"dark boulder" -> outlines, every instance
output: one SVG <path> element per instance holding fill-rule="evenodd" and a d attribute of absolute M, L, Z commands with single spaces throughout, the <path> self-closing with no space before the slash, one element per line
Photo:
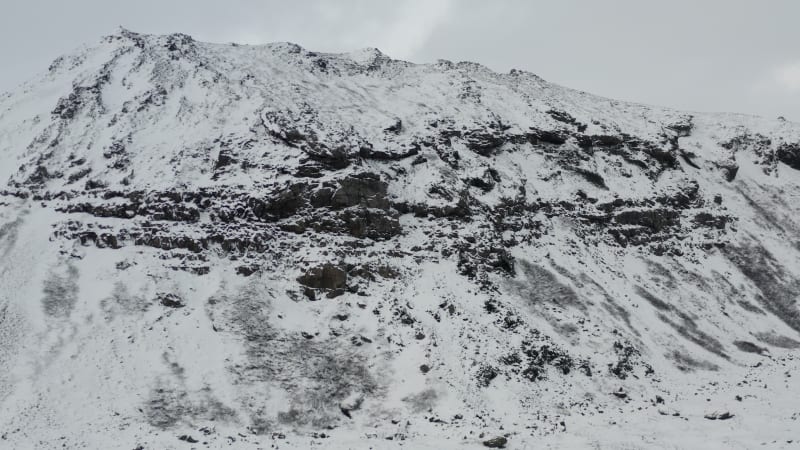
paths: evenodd
<path fill-rule="evenodd" d="M 319 143 L 312 144 L 314 145 L 301 147 L 309 157 L 309 158 L 318 163 L 328 170 L 338 170 L 346 168 L 350 165 L 350 154 L 344 146 L 340 146 L 330 149 Z"/>
<path fill-rule="evenodd" d="M 800 143 L 796 144 L 784 144 L 779 147 L 776 152 L 776 156 L 779 161 L 796 170 L 800 170 Z"/>
<path fill-rule="evenodd" d="M 199 441 L 195 438 L 189 435 L 180 435 L 178 439 L 185 442 L 190 443 L 198 443 Z"/>
<path fill-rule="evenodd" d="M 565 144 L 568 138 L 568 134 L 564 132 L 556 130 L 534 130 L 527 135 L 528 140 L 530 143 L 535 145 L 539 143 L 543 143 L 555 145 L 560 145 Z"/>
<path fill-rule="evenodd" d="M 345 208 L 353 206 L 360 206 L 371 208 L 387 209 L 389 206 L 389 202 L 386 196 L 388 186 L 386 182 L 382 181 L 378 175 L 370 172 L 351 175 L 339 181 L 339 187 L 333 195 L 331 199 L 331 205 L 335 208 Z"/>
<path fill-rule="evenodd" d="M 751 353 L 762 354 L 768 353 L 768 349 L 748 341 L 734 341 L 734 345 L 741 351 Z"/>
<path fill-rule="evenodd" d="M 689 116 L 678 122 L 673 123 L 667 126 L 666 128 L 675 132 L 678 137 L 686 137 L 690 136 L 693 128 L 692 118 L 693 117 Z"/>
<path fill-rule="evenodd" d="M 250 265 L 242 265 L 237 267 L 235 272 L 239 275 L 247 277 L 255 273 L 259 270 L 259 266 L 258 266 L 254 264 Z"/>
<path fill-rule="evenodd" d="M 362 208 L 344 210 L 338 217 L 344 222 L 344 231 L 356 238 L 369 238 L 377 240 L 384 240 L 400 234 L 402 230 L 398 219 L 391 214 L 386 212 L 372 209 Z"/>
<path fill-rule="evenodd" d="M 232 152 L 228 149 L 222 149 L 219 153 L 217 159 L 214 166 L 214 170 L 218 170 L 235 163 L 236 159 L 233 156 Z"/>
<path fill-rule="evenodd" d="M 320 178 L 324 176 L 321 171 L 321 167 L 317 165 L 313 164 L 305 164 L 299 166 L 293 175 L 298 178 Z"/>
<path fill-rule="evenodd" d="M 314 191 L 309 195 L 309 199 L 311 206 L 315 208 L 328 207 L 332 206 L 332 198 L 335 191 L 334 188 L 325 186 Z"/>
<path fill-rule="evenodd" d="M 254 198 L 249 198 L 247 204 L 255 216 L 264 220 L 276 220 L 291 217 L 307 204 L 306 195 L 309 186 L 304 183 L 297 183 L 274 193 L 268 198 L 264 199 Z"/>
<path fill-rule="evenodd" d="M 722 172 L 724 179 L 729 182 L 733 181 L 736 177 L 738 173 L 739 167 L 735 162 L 731 161 L 731 162 L 718 165 Z"/>
<path fill-rule="evenodd" d="M 476 130 L 465 134 L 465 144 L 469 149 L 478 154 L 484 156 L 489 156 L 495 153 L 507 141 L 507 137 L 502 132 L 485 132 L 480 130 Z"/>
<path fill-rule="evenodd" d="M 331 263 L 327 263 L 310 269 L 304 274 L 296 279 L 299 283 L 307 287 L 317 289 L 342 289 L 346 287 L 347 277 L 346 271 L 339 267 Z"/>
<path fill-rule="evenodd" d="M 623 144 L 623 140 L 621 137 L 613 135 L 595 135 L 591 136 L 592 146 L 608 147 L 612 147 L 619 146 Z"/>
<path fill-rule="evenodd" d="M 398 118 L 396 118 L 394 124 L 384 129 L 384 132 L 396 134 L 401 133 L 399 132 L 403 130 L 402 120 Z"/>
<path fill-rule="evenodd" d="M 118 249 L 122 247 L 122 245 L 114 234 L 106 233 L 101 233 L 98 237 L 96 244 L 98 248 L 103 248 Z"/>
<path fill-rule="evenodd" d="M 466 180 L 465 179 L 466 183 L 473 187 L 476 187 L 484 192 L 488 192 L 495 188 L 495 182 L 491 178 L 479 177 L 474 177 Z"/>
<path fill-rule="evenodd" d="M 507 438 L 502 436 L 497 436 L 499 437 L 492 438 L 482 442 L 484 446 L 490 448 L 505 448 L 508 442 Z"/>
<path fill-rule="evenodd" d="M 170 293 L 159 293 L 157 296 L 157 301 L 162 305 L 171 308 L 181 308 L 185 306 L 184 302 L 178 295 Z"/>
<path fill-rule="evenodd" d="M 727 420 L 735 416 L 731 413 L 726 411 L 727 412 L 716 412 L 710 413 L 705 415 L 704 418 L 711 420 Z"/>

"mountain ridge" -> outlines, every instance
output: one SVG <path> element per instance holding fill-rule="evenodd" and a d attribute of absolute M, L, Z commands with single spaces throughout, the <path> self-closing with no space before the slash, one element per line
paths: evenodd
<path fill-rule="evenodd" d="M 800 226 L 795 199 L 800 198 L 800 126 L 791 122 L 728 114 L 692 113 L 607 99 L 557 86 L 527 72 L 496 73 L 474 63 L 415 64 L 394 60 L 373 49 L 346 54 L 313 53 L 289 42 L 254 46 L 201 43 L 184 34 L 158 36 L 122 31 L 54 62 L 46 74 L 0 100 L 0 254 L 0 334 L 6 341 L 1 354 L 0 402 L 13 414 L 2 417 L 0 431 L 14 446 L 45 447 L 63 435 L 70 446 L 177 447 L 191 441 L 245 447 L 277 439 L 286 447 L 376 445 L 438 448 L 474 444 L 502 435 L 512 447 L 540 441 L 555 445 L 639 445 L 643 436 L 654 436 L 651 444 L 690 445 L 705 437 L 747 447 L 757 440 L 793 439 L 792 371 L 800 343 Z M 762 378 L 775 388 L 759 389 Z"/>

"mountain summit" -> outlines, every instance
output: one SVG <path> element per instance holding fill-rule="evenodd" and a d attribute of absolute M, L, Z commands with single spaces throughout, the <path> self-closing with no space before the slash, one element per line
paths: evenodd
<path fill-rule="evenodd" d="M 733 448 L 797 440 L 798 350 L 800 339 L 800 124 L 742 115 L 694 113 L 616 101 L 561 87 L 519 70 L 502 75 L 470 62 L 417 64 L 392 59 L 374 48 L 343 54 L 315 53 L 292 43 L 249 45 L 201 43 L 184 34 L 157 36 L 121 31 L 53 62 L 48 71 L 0 99 L 0 448 L 247 448 L 276 445 L 280 448 L 442 448 L 551 446 L 556 447 L 695 447 L 713 442 Z"/>

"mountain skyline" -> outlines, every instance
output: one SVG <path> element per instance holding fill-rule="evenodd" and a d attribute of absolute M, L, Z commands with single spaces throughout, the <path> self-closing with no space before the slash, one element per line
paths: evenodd
<path fill-rule="evenodd" d="M 796 1 L 780 0 L 764 4 L 710 0 L 699 3 L 683 0 L 666 4 L 646 4 L 630 0 L 620 0 L 606 4 L 575 0 L 553 3 L 511 1 L 499 3 L 442 0 L 401 2 L 348 0 L 334 4 L 322 1 L 287 2 L 239 0 L 224 5 L 212 2 L 179 0 L 166 5 L 150 0 L 134 4 L 81 0 L 67 4 L 38 0 L 9 9 L 0 19 L 0 52 L 6 59 L 5 69 L 0 75 L 0 91 L 11 90 L 32 74 L 44 70 L 52 59 L 121 25 L 136 31 L 163 34 L 180 31 L 210 42 L 258 43 L 288 41 L 319 51 L 344 52 L 363 47 L 376 47 L 392 57 L 430 64 L 439 59 L 477 62 L 504 73 L 513 68 L 529 71 L 558 84 L 618 99 L 694 111 L 736 112 L 799 121 L 798 66 L 800 59 L 793 44 L 800 39 L 792 20 L 800 14 Z"/>

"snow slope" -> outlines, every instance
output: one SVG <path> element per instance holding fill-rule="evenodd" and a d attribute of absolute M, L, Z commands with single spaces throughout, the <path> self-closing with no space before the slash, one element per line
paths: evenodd
<path fill-rule="evenodd" d="M 507 448 L 784 448 L 800 443 L 797 370 L 800 344 L 800 124 L 742 115 L 691 113 L 611 100 L 557 86 L 526 72 L 495 73 L 475 63 L 414 64 L 392 59 L 373 48 L 341 55 L 311 52 L 289 42 L 256 46 L 200 43 L 185 35 L 153 36 L 123 30 L 55 61 L 47 72 L 0 98 L 0 309 L 0 448 L 482 448 L 489 439 L 505 437 Z"/>

